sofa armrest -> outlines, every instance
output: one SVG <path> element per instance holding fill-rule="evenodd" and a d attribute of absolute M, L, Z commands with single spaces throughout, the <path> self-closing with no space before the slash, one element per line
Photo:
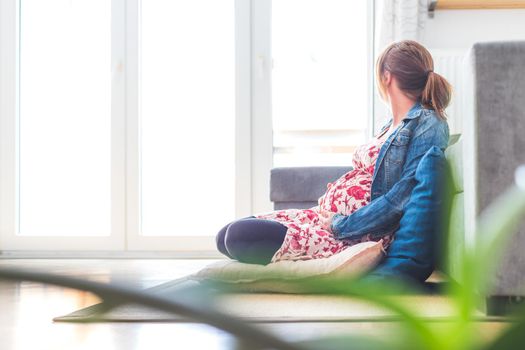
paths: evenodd
<path fill-rule="evenodd" d="M 270 185 L 270 199 L 274 204 L 275 209 L 298 208 L 307 208 L 316 205 L 318 199 L 326 190 L 327 183 L 337 180 L 338 178 L 352 169 L 352 167 L 326 166 L 317 166 L 315 167 L 287 167 L 275 168 L 271 170 Z"/>

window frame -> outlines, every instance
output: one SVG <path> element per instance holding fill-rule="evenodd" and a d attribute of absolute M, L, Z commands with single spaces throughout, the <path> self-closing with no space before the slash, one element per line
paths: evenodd
<path fill-rule="evenodd" d="M 122 39 L 125 20 L 122 10 L 125 6 L 125 0 L 111 0 L 111 38 L 112 42 L 111 53 L 111 92 L 111 183 L 111 233 L 107 236 L 23 235 L 19 235 L 19 113 L 19 60 L 20 0 L 0 1 L 0 19 L 1 51 L 8 53 L 0 56 L 0 78 L 4 83 L 0 92 L 0 103 L 3 109 L 0 118 L 0 136 L 4 141 L 0 148 L 0 205 L 0 249 L 9 251 L 14 250 L 38 250 L 43 251 L 58 250 L 77 251 L 92 250 L 121 251 L 125 249 L 125 228 L 123 204 L 125 198 L 123 177 L 124 171 L 124 144 L 125 136 L 122 132 L 125 121 L 124 96 L 123 89 L 125 82 L 123 71 L 123 55 L 125 47 Z"/>
<path fill-rule="evenodd" d="M 126 65 L 127 85 L 126 95 L 127 117 L 128 122 L 126 126 L 127 152 L 126 164 L 127 194 L 126 206 L 127 220 L 126 251 L 175 251 L 185 254 L 193 254 L 197 256 L 219 256 L 216 250 L 214 237 L 216 232 L 200 236 L 166 236 L 142 235 L 140 231 L 140 135 L 140 33 L 140 0 L 129 0 L 126 12 L 127 21 L 126 56 L 128 60 Z M 250 44 L 251 22 L 251 0 L 234 0 L 235 16 L 235 123 L 236 127 L 235 134 L 236 139 L 235 150 L 235 216 L 239 218 L 251 215 L 252 207 L 250 202 L 251 192 L 251 143 L 250 139 L 251 121 L 251 80 L 250 67 L 251 48 Z M 205 212 L 202 219 L 205 220 Z"/>

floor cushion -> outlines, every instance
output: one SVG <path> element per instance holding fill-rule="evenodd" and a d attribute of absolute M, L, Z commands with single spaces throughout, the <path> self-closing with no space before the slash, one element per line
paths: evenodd
<path fill-rule="evenodd" d="M 218 262 L 207 267 L 192 276 L 193 279 L 212 281 L 236 285 L 237 290 L 257 292 L 270 292 L 301 293 L 292 282 L 317 276 L 356 277 L 365 273 L 378 264 L 384 256 L 382 241 L 376 242 L 372 241 L 357 244 L 349 247 L 343 251 L 328 258 L 297 261 L 281 261 L 265 265 L 248 264 L 230 260 Z"/>

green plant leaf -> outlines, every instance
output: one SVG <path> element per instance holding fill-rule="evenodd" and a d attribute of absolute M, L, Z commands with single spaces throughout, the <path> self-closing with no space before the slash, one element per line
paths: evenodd
<path fill-rule="evenodd" d="M 523 349 L 525 346 L 525 321 L 521 320 L 523 321 L 517 323 L 510 326 L 508 330 L 504 331 L 501 336 L 500 336 L 491 343 L 485 346 L 483 350 L 508 350 Z"/>

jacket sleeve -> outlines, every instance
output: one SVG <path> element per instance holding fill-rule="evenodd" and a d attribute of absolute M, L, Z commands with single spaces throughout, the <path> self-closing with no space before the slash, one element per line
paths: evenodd
<path fill-rule="evenodd" d="M 376 238 L 395 231 L 403 214 L 404 208 L 409 199 L 416 182 L 415 177 L 415 172 L 421 158 L 432 146 L 436 146 L 444 150 L 448 143 L 448 127 L 446 122 L 439 121 L 434 118 L 424 118 L 416 128 L 407 152 L 400 179 L 388 192 L 348 216 L 337 214 L 332 218 L 331 229 L 336 239 L 356 239 L 368 234 L 373 234 Z"/>

